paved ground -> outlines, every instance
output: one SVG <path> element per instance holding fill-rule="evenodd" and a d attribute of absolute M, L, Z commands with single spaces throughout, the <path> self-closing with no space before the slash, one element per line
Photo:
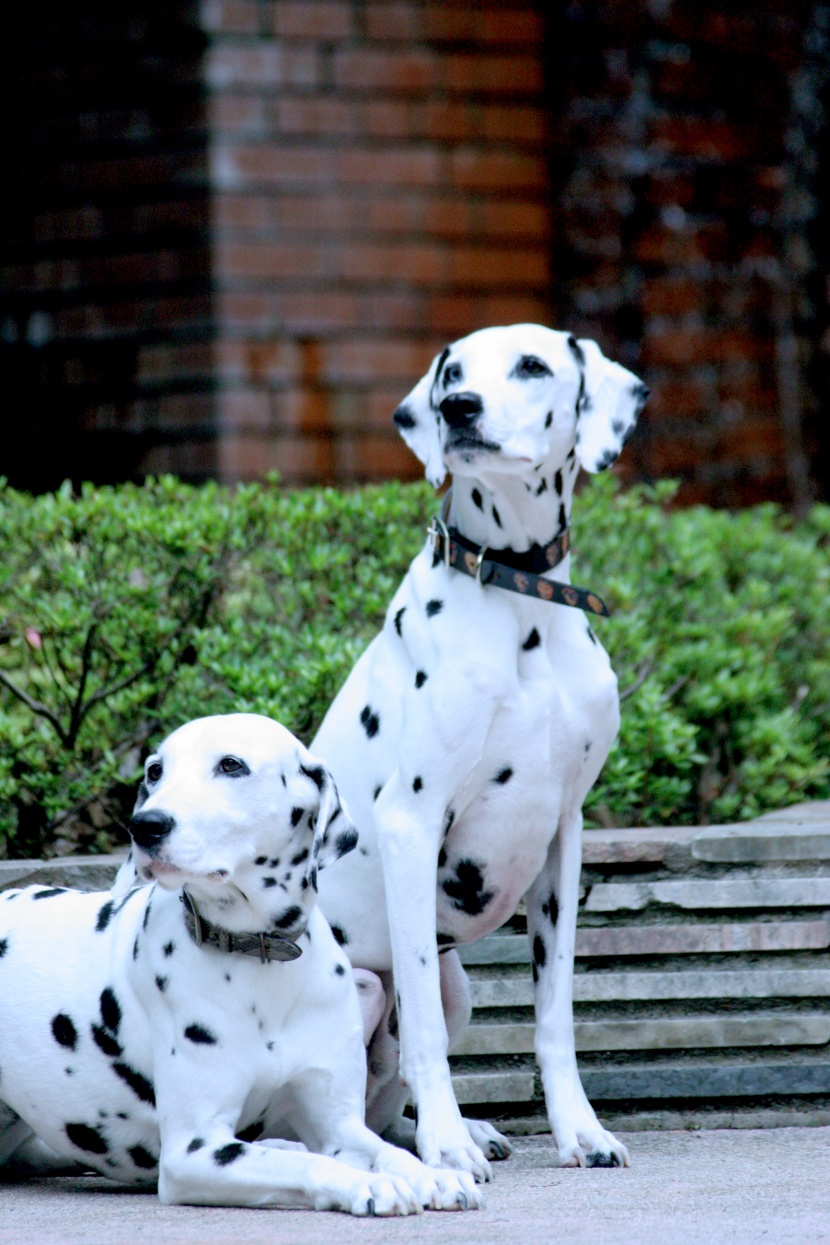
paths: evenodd
<path fill-rule="evenodd" d="M 433 1242 L 437 1245 L 536 1245 L 559 1242 L 569 1245 L 722 1245 L 794 1245 L 830 1243 L 830 1128 L 635 1133 L 625 1138 L 633 1156 L 631 1169 L 579 1171 L 556 1169 L 547 1137 L 518 1138 L 514 1158 L 496 1166 L 496 1181 L 487 1188 L 487 1209 L 463 1214 L 430 1214 L 399 1220 L 365 1220 L 319 1212 L 161 1207 L 153 1194 L 126 1193 L 100 1179 L 53 1179 L 0 1188 L 0 1245 L 330 1245 L 382 1245 Z"/>

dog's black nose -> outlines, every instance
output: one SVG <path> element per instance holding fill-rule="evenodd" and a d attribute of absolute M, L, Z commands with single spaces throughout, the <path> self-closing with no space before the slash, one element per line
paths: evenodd
<path fill-rule="evenodd" d="M 136 813 L 129 823 L 129 830 L 134 842 L 141 848 L 150 849 L 157 846 L 175 827 L 175 821 L 173 817 L 161 810 L 149 810 Z"/>
<path fill-rule="evenodd" d="M 448 426 L 455 429 L 467 426 L 483 411 L 483 404 L 481 399 L 477 394 L 470 392 L 462 392 L 449 395 L 441 402 L 439 408 L 444 419 Z"/>

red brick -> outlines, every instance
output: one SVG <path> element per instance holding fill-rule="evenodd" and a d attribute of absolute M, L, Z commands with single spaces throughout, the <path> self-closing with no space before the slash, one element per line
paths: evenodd
<path fill-rule="evenodd" d="M 334 56 L 333 71 L 335 85 L 340 88 L 365 91 L 383 89 L 398 93 L 422 93 L 436 86 L 436 69 L 435 58 L 425 49 L 398 51 L 362 48 L 337 51 Z"/>
<path fill-rule="evenodd" d="M 264 241 L 253 243 L 230 243 L 217 245 L 214 254 L 215 275 L 220 282 L 238 279 L 260 281 L 276 281 L 293 278 L 319 278 L 329 275 L 329 261 L 327 248 L 289 243 L 275 243 Z"/>
<path fill-rule="evenodd" d="M 215 132 L 260 136 L 265 135 L 265 109 L 264 102 L 253 95 L 242 95 L 223 92 L 213 94 L 209 101 L 209 121 Z"/>
<path fill-rule="evenodd" d="M 339 152 L 335 157 L 335 173 L 338 180 L 345 184 L 391 184 L 395 186 L 405 186 L 422 187 L 437 184 L 440 172 L 440 155 L 431 147 L 424 146 L 412 149 L 402 148 L 376 149 L 372 150 L 356 148 Z"/>
<path fill-rule="evenodd" d="M 510 106 L 484 106 L 483 133 L 489 139 L 511 141 L 523 143 L 542 143 L 548 135 L 549 124 L 546 112 L 542 107 L 537 107 L 514 104 Z"/>
<path fill-rule="evenodd" d="M 342 99 L 310 97 L 292 97 L 279 100 L 274 107 L 273 128 L 280 134 L 305 134 L 311 137 L 322 137 L 330 135 L 347 135 L 360 131 L 355 105 Z"/>
<path fill-rule="evenodd" d="M 259 40 L 242 44 L 219 41 L 209 46 L 205 55 L 204 72 L 206 84 L 214 90 L 239 89 L 272 91 L 285 86 L 314 87 L 320 83 L 321 63 L 317 48 L 294 48 L 272 41 Z"/>
<path fill-rule="evenodd" d="M 458 55 L 452 54 L 441 61 L 441 80 L 447 89 L 458 92 L 481 92 L 508 93 L 512 95 L 537 94 L 542 92 L 544 84 L 541 56 L 491 56 Z"/>
<path fill-rule="evenodd" d="M 326 439 L 271 435 L 267 437 L 254 436 L 236 433 L 222 437 L 217 446 L 217 469 L 220 480 L 228 482 L 261 478 L 269 471 L 278 471 L 286 484 L 332 480 L 334 463 L 332 444 Z"/>
<path fill-rule="evenodd" d="M 423 466 L 394 433 L 385 435 L 363 436 L 340 440 L 335 442 L 338 476 L 362 482 L 379 481 L 393 477 L 404 479 L 417 479 L 423 475 Z"/>
<path fill-rule="evenodd" d="M 450 172 L 452 184 L 464 190 L 513 191 L 520 189 L 543 190 L 547 184 L 547 171 L 544 159 L 514 153 L 486 152 L 469 148 L 462 148 L 452 153 L 450 160 Z"/>
<path fill-rule="evenodd" d="M 351 4 L 326 2 L 326 0 L 303 0 L 302 4 L 289 0 L 278 0 L 273 6 L 273 19 L 275 33 L 280 36 L 325 42 L 349 38 L 354 32 Z"/>
<path fill-rule="evenodd" d="M 221 381 L 269 387 L 281 386 L 297 382 L 300 369 L 300 357 L 297 342 L 277 338 L 276 340 L 219 341 L 213 351 L 215 372 Z"/>
<path fill-rule="evenodd" d="M 520 8 L 514 5 L 504 9 L 495 7 L 430 3 L 424 9 L 424 26 L 426 37 L 432 41 L 469 42 L 490 45 L 527 45 L 538 49 L 543 39 L 542 15 L 530 7 Z"/>
<path fill-rule="evenodd" d="M 546 252 L 527 249 L 515 250 L 502 250 L 479 248 L 462 248 L 452 252 L 450 258 L 450 279 L 455 283 L 489 288 L 493 285 L 545 288 L 549 285 L 549 258 Z"/>
<path fill-rule="evenodd" d="M 333 159 L 328 152 L 310 148 L 299 148 L 274 145 L 235 145 L 223 144 L 216 147 L 212 155 L 212 165 L 218 186 L 224 189 L 232 189 L 243 186 L 291 186 L 318 185 L 330 178 Z"/>
<path fill-rule="evenodd" d="M 550 211 L 547 203 L 534 203 L 509 200 L 485 202 L 476 209 L 481 231 L 492 236 L 537 238 L 541 240 L 546 239 L 550 232 Z"/>
<path fill-rule="evenodd" d="M 413 3 L 400 3 L 390 0 L 390 3 L 368 3 L 364 9 L 364 24 L 367 37 L 376 40 L 418 42 L 423 36 L 423 11 L 421 6 Z"/>
<path fill-rule="evenodd" d="M 256 0 L 201 0 L 199 7 L 199 18 L 203 29 L 213 34 L 254 34 L 259 32 L 259 19 L 260 7 Z"/>
<path fill-rule="evenodd" d="M 447 261 L 443 250 L 435 246 L 414 244 L 386 245 L 357 243 L 351 246 L 342 248 L 336 262 L 336 275 L 348 281 L 361 280 L 409 281 L 430 285 L 446 280 Z"/>
<path fill-rule="evenodd" d="M 434 354 L 422 343 L 397 339 L 393 341 L 364 340 L 353 338 L 347 342 L 331 342 L 322 349 L 320 376 L 329 385 L 360 383 L 373 385 L 387 382 L 392 379 L 403 381 L 412 377 L 416 378 L 425 372 Z"/>
<path fill-rule="evenodd" d="M 225 434 L 236 432 L 251 432 L 262 433 L 267 431 L 271 422 L 270 396 L 262 389 L 246 388 L 240 389 L 224 387 L 217 396 L 217 420 L 220 431 Z"/>

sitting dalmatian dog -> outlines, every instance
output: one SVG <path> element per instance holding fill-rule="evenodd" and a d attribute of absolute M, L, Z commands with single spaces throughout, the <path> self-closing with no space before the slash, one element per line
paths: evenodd
<path fill-rule="evenodd" d="M 89 1169 L 120 1182 L 157 1182 L 161 1202 L 341 1209 L 356 1215 L 401 1215 L 431 1208 L 480 1207 L 472 1176 L 431 1170 L 370 1132 L 364 1122 L 366 1063 L 361 1014 L 351 969 L 316 903 L 317 871 L 354 848 L 359 838 L 339 802 L 332 776 L 283 726 L 258 715 L 236 714 L 196 720 L 175 731 L 149 760 L 130 829 L 134 847 L 108 895 L 36 886 L 0 894 L 0 1165 L 30 1173 Z"/>
<path fill-rule="evenodd" d="M 470 1019 L 469 987 L 455 949 L 501 926 L 525 895 L 535 983 L 537 1053 L 552 1130 L 562 1165 L 628 1165 L 628 1152 L 598 1121 L 580 1083 L 574 1048 L 572 982 L 581 857 L 582 803 L 599 773 L 619 726 L 617 686 L 608 658 L 583 612 L 608 612 L 594 592 L 570 585 L 570 511 L 577 470 L 601 471 L 616 460 L 649 393 L 633 374 L 604 357 L 595 343 L 532 324 L 480 330 L 446 348 L 394 414 L 395 422 L 436 488 L 451 471 L 455 481 L 422 552 L 416 556 L 388 610 L 384 628 L 357 663 L 311 745 L 331 768 L 360 831 L 360 846 L 321 878 L 320 904 L 352 963 L 380 974 L 390 1001 L 370 1047 L 367 1121 L 380 1132 L 403 1141 L 401 1109 L 410 1089 L 415 1112 L 415 1142 L 423 1161 L 491 1178 L 488 1158 L 505 1157 L 510 1147 L 490 1125 L 462 1120 L 453 1092 L 446 1055 Z"/>

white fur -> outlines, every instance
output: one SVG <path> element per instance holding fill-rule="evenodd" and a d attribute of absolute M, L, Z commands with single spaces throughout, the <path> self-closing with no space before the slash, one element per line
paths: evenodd
<path fill-rule="evenodd" d="M 509 1148 L 493 1129 L 462 1120 L 453 1093 L 446 1053 L 470 1016 L 457 954 L 436 947 L 436 931 L 457 946 L 477 939 L 505 922 L 527 892 L 530 943 L 538 949 L 537 1050 L 553 1132 L 563 1164 L 627 1164 L 627 1150 L 601 1127 L 581 1088 L 574 1050 L 572 1007 L 573 958 L 581 853 L 581 807 L 616 735 L 619 720 L 616 681 L 606 655 L 581 612 L 480 584 L 443 565 L 429 542 L 414 560 L 388 611 L 385 627 L 357 663 L 312 745 L 330 766 L 360 831 L 361 846 L 321 876 L 321 905 L 354 965 L 376 972 L 400 997 L 399 1040 L 389 1006 L 370 1047 L 368 1119 L 373 1128 L 402 1137 L 400 1071 L 417 1108 L 416 1146 L 425 1162 L 461 1168 L 484 1180 L 491 1173 L 486 1155 L 502 1158 Z M 399 428 L 437 486 L 449 470 L 455 476 L 448 521 L 476 544 L 522 552 L 535 543 L 546 545 L 568 524 L 577 467 L 599 471 L 615 460 L 648 393 L 633 374 L 604 358 L 596 345 L 532 324 L 475 332 L 442 353 L 394 414 Z M 569 583 L 569 556 L 548 577 Z M 459 427 L 459 403 L 480 410 Z M 550 920 L 552 892 L 559 907 L 558 920 Z"/>
<path fill-rule="evenodd" d="M 150 760 L 131 828 L 135 837 L 146 831 L 148 814 L 167 816 L 172 825 L 156 842 L 134 847 L 111 895 L 33 887 L 0 896 L 0 1161 L 29 1172 L 89 1168 L 120 1181 L 157 1183 L 165 1203 L 300 1206 L 387 1215 L 482 1204 L 469 1175 L 432 1171 L 371 1133 L 364 1124 L 365 1055 L 361 1013 L 352 972 L 315 901 L 315 872 L 353 846 L 354 834 L 329 773 L 285 729 L 264 716 L 241 714 L 195 720 L 172 734 Z M 186 928 L 180 895 L 184 885 L 205 919 L 229 931 L 291 933 L 303 954 L 291 962 L 270 962 L 194 942 Z M 376 1019 L 382 991 L 370 974 L 358 974 Z M 153 884 L 130 889 L 136 874 Z M 243 769 L 225 773 L 228 757 Z M 254 1128 L 241 1146 L 236 1134 Z"/>

